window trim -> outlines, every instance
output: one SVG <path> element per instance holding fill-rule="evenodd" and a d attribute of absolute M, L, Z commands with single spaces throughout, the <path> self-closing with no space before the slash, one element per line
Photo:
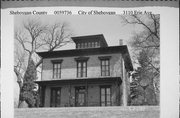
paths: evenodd
<path fill-rule="evenodd" d="M 98 57 L 99 59 L 100 60 L 110 59 L 109 60 L 111 59 L 111 56 L 100 56 Z"/>
<path fill-rule="evenodd" d="M 50 61 L 54 64 L 55 63 L 62 63 L 63 59 L 58 59 L 56 60 L 52 60 Z"/>
<path fill-rule="evenodd" d="M 73 59 L 75 59 L 75 61 L 88 61 L 89 59 L 89 57 L 78 57 Z"/>

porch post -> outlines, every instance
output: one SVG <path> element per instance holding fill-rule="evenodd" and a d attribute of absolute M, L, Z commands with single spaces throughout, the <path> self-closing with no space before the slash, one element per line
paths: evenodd
<path fill-rule="evenodd" d="M 122 55 L 121 57 L 121 71 L 122 77 L 121 75 L 122 81 L 122 87 L 120 87 L 122 92 L 122 96 L 121 101 L 122 105 L 121 103 L 122 106 L 127 106 L 127 95 L 128 97 L 127 92 L 127 81 L 126 83 L 127 79 L 126 72 L 124 62 L 122 58 Z"/>
<path fill-rule="evenodd" d="M 38 100 L 39 98 L 37 105 L 37 107 L 41 107 L 42 99 L 41 101 L 42 93 L 41 92 L 42 88 L 38 83 L 38 95 L 39 93 Z"/>
<path fill-rule="evenodd" d="M 71 82 L 69 85 L 69 101 L 68 106 L 71 107 L 71 98 L 72 100 L 71 93 Z"/>
<path fill-rule="evenodd" d="M 86 79 L 86 106 L 88 106 L 88 83 Z"/>
<path fill-rule="evenodd" d="M 127 82 L 126 78 L 127 80 L 126 76 L 126 72 L 124 64 L 124 61 L 123 63 L 123 106 L 127 106 L 127 83 L 126 80 Z"/>
<path fill-rule="evenodd" d="M 38 103 L 40 107 L 44 107 L 45 105 L 45 87 L 47 86 L 42 85 L 38 85 L 39 87 L 39 91 L 38 89 L 39 95 L 39 102 L 41 103 Z"/>

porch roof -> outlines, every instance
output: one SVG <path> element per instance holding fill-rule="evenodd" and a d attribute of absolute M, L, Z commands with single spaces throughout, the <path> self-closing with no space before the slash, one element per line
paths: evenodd
<path fill-rule="evenodd" d="M 58 79 L 50 80 L 36 81 L 34 82 L 40 85 L 44 85 L 55 84 L 64 84 L 69 83 L 67 84 L 73 83 L 71 84 L 75 83 L 79 84 L 77 83 L 92 82 L 90 83 L 94 82 L 92 83 L 97 82 L 117 82 L 119 85 L 120 83 L 121 85 L 122 81 L 120 77 L 103 77 L 103 78 L 102 77 L 98 78 L 80 78 L 66 79 Z"/>

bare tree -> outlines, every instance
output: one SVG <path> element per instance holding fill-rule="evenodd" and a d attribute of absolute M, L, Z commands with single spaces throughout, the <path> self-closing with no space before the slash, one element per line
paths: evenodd
<path fill-rule="evenodd" d="M 56 23 L 48 27 L 47 31 L 46 29 L 46 34 L 42 39 L 42 43 L 46 45 L 43 45 L 43 48 L 48 51 L 52 51 L 61 47 L 65 45 L 70 42 L 71 42 L 70 38 L 72 35 L 71 31 L 68 27 L 68 24 L 66 23 Z M 36 65 L 37 68 L 42 62 L 42 59 L 40 59 Z"/>
<path fill-rule="evenodd" d="M 18 82 L 20 87 L 22 86 L 23 77 L 21 76 L 24 75 L 20 73 L 25 73 L 27 65 L 26 64 L 26 56 L 27 56 L 25 52 L 22 50 L 18 48 L 20 47 L 16 46 L 15 49 L 16 47 L 14 54 L 15 61 L 14 64 L 14 72 L 16 73 L 17 77 L 18 80 L 16 81 Z"/>
<path fill-rule="evenodd" d="M 138 25 L 142 27 L 143 29 L 140 33 L 136 33 L 130 42 L 129 42 L 131 46 L 132 46 L 134 51 L 133 52 L 133 56 L 138 57 L 140 51 L 145 50 L 149 53 L 149 57 L 153 57 L 152 58 L 148 60 L 149 66 L 150 66 L 156 70 L 159 74 L 159 64 L 157 64 L 159 60 L 159 56 L 160 42 L 160 35 L 159 31 L 160 27 L 159 20 L 160 20 L 159 15 L 149 14 L 147 15 L 138 15 L 124 16 L 120 17 L 122 18 L 124 23 L 132 25 Z"/>
<path fill-rule="evenodd" d="M 15 61 L 16 62 L 15 69 L 19 71 L 17 72 L 20 72 L 19 69 L 22 69 L 20 65 L 22 65 L 23 61 L 23 58 L 25 58 L 28 60 L 26 66 L 26 68 L 30 59 L 35 59 L 36 63 L 36 69 L 42 63 L 42 59 L 38 58 L 35 52 L 39 51 L 42 49 L 48 51 L 52 51 L 61 47 L 65 45 L 70 42 L 71 42 L 70 38 L 72 35 L 71 31 L 67 23 L 55 23 L 52 25 L 44 25 L 38 20 L 32 20 L 32 19 L 23 23 L 23 27 L 18 29 L 15 29 L 15 38 L 16 40 L 20 45 L 17 44 L 17 46 L 21 46 L 23 48 L 19 50 L 17 50 L 18 48 L 14 49 L 16 50 L 15 53 L 16 54 Z M 20 52 L 24 52 L 22 53 L 20 55 Z"/>
<path fill-rule="evenodd" d="M 20 86 L 20 90 L 21 89 L 23 88 L 24 74 L 27 73 L 27 68 L 32 60 L 33 59 L 35 63 L 36 71 L 38 67 L 41 67 L 42 59 L 36 55 L 36 52 L 39 51 L 43 50 L 46 51 L 52 51 L 61 47 L 65 45 L 70 42 L 71 42 L 71 39 L 70 38 L 72 34 L 67 23 L 55 23 L 52 25 L 45 25 L 39 20 L 32 20 L 32 19 L 23 23 L 23 26 L 24 27 L 15 29 L 15 61 L 14 70 L 17 75 L 19 80 L 18 82 Z M 22 90 L 19 91 L 22 92 Z"/>
<path fill-rule="evenodd" d="M 159 90 L 159 83 L 160 65 L 160 56 L 159 58 L 160 52 L 160 35 L 159 31 L 160 27 L 159 21 L 160 19 L 159 15 L 149 14 L 145 14 L 147 15 L 138 15 L 124 16 L 120 17 L 123 19 L 123 23 L 130 25 L 135 25 L 142 29 L 137 33 L 135 33 L 131 40 L 129 42 L 132 48 L 133 62 L 138 64 L 141 68 L 141 71 L 139 71 L 139 75 L 141 75 L 140 80 L 143 80 L 139 82 L 139 86 L 141 83 L 148 82 L 147 86 L 148 85 L 152 85 L 154 86 L 153 90 L 157 95 L 157 90 Z M 150 80 L 148 81 L 144 81 L 144 79 L 148 79 L 147 78 Z M 148 74 L 148 77 L 145 77 L 147 76 Z"/>
<path fill-rule="evenodd" d="M 15 38 L 19 43 L 22 47 L 24 52 L 25 50 L 28 56 L 28 63 L 29 61 L 32 57 L 33 53 L 37 51 L 36 50 L 40 48 L 43 44 L 41 40 L 41 39 L 43 36 L 47 27 L 41 24 L 39 21 L 35 20 L 30 20 L 28 21 L 23 23 L 23 28 L 21 29 L 15 29 Z"/>

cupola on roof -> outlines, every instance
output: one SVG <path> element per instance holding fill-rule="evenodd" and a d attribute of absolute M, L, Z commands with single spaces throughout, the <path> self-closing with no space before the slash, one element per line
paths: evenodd
<path fill-rule="evenodd" d="M 92 35 L 84 36 L 72 37 L 72 39 L 76 44 L 76 49 L 80 49 L 91 48 L 97 48 L 104 47 L 108 47 L 108 45 L 103 35 L 104 34 L 99 34 L 97 35 Z"/>

